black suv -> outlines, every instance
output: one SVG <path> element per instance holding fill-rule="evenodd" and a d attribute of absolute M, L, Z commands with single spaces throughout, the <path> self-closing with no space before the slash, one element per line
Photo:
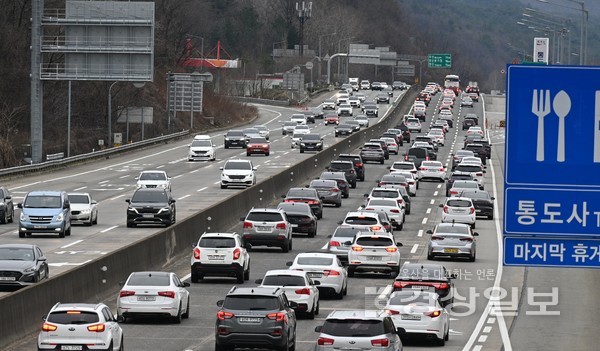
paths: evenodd
<path fill-rule="evenodd" d="M 483 144 L 475 143 L 470 143 L 472 144 L 467 144 L 464 148 L 464 150 L 468 150 L 474 152 L 475 156 L 480 158 L 482 162 L 483 165 L 486 165 L 487 155 L 487 153 Z"/>
<path fill-rule="evenodd" d="M 14 219 L 14 206 L 11 194 L 5 187 L 0 187 L 0 223 L 4 224 L 7 223 L 12 223 Z"/>
<path fill-rule="evenodd" d="M 234 286 L 228 293 L 224 300 L 219 300 L 217 304 L 220 308 L 216 315 L 215 336 L 215 351 L 232 350 L 237 347 L 263 347 L 274 348 L 278 350 L 292 350 L 296 348 L 296 315 L 293 308 L 298 307 L 296 303 L 288 300 L 284 292 L 281 288 L 260 287 L 240 288 Z"/>
<path fill-rule="evenodd" d="M 134 193 L 131 199 L 124 200 L 129 204 L 127 210 L 127 227 L 134 227 L 139 224 L 156 224 L 169 226 L 175 223 L 176 219 L 176 213 L 175 200 L 167 189 L 159 188 L 139 188 Z"/>
<path fill-rule="evenodd" d="M 355 171 L 356 171 L 357 179 L 361 181 L 365 181 L 365 169 L 364 164 L 362 158 L 359 154 L 341 154 L 338 156 L 338 160 L 350 161 L 353 163 Z"/>
<path fill-rule="evenodd" d="M 304 153 L 306 151 L 323 151 L 323 138 L 318 134 L 309 133 L 311 134 L 306 134 L 301 137 L 300 142 L 300 153 Z"/>
<path fill-rule="evenodd" d="M 235 146 L 246 148 L 247 146 L 248 139 L 242 130 L 229 130 L 224 136 L 224 148 L 227 149 L 230 147 Z"/>
<path fill-rule="evenodd" d="M 336 160 L 331 162 L 329 166 L 328 166 L 327 170 L 331 172 L 343 172 L 348 182 L 352 188 L 356 188 L 357 180 L 357 173 L 354 167 L 353 162 L 344 160 Z"/>

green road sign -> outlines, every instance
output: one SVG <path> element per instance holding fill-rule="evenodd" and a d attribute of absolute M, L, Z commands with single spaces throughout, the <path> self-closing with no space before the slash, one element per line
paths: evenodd
<path fill-rule="evenodd" d="M 452 61 L 451 54 L 429 54 L 428 57 L 428 67 L 431 68 L 451 68 L 452 66 Z"/>

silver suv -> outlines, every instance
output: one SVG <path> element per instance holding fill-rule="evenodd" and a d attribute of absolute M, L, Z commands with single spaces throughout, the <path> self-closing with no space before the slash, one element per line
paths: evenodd
<path fill-rule="evenodd" d="M 350 311 L 334 311 L 328 315 L 323 325 L 315 327 L 315 331 L 320 333 L 315 350 L 316 351 L 339 350 L 366 350 L 389 351 L 403 351 L 403 346 L 399 335 L 406 333 L 404 329 L 395 327 L 391 317 L 387 312 L 380 310 L 352 310 Z"/>
<path fill-rule="evenodd" d="M 296 316 L 293 308 L 297 307 L 296 303 L 289 301 L 281 288 L 265 287 L 239 288 L 233 287 L 224 299 L 217 302 L 220 309 L 217 313 L 215 332 L 215 351 L 231 350 L 235 347 L 252 347 L 257 346 L 275 348 L 279 350 L 292 350 L 296 348 Z"/>
<path fill-rule="evenodd" d="M 245 243 L 255 246 L 281 247 L 284 253 L 286 253 L 292 250 L 292 226 L 289 221 L 285 212 L 281 209 L 267 208 L 252 208 L 246 216 L 240 218 L 243 223 L 243 229 L 242 236 Z"/>

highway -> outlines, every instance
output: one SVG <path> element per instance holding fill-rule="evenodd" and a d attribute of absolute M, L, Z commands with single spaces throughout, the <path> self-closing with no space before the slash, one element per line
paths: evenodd
<path fill-rule="evenodd" d="M 407 341 L 404 350 L 501 350 L 504 344 L 504 350 L 593 350 L 600 341 L 596 332 L 598 317 L 593 313 L 594 294 L 598 287 L 597 271 L 508 268 L 501 267 L 502 179 L 504 148 L 504 130 L 490 129 L 489 135 L 493 145 L 493 155 L 485 176 L 485 188 L 496 197 L 496 220 L 477 219 L 477 259 L 474 263 L 457 260 L 440 260 L 451 272 L 458 273 L 455 308 L 451 311 L 450 339 L 443 348 L 421 341 Z M 183 141 L 49 174 L 23 178 L 6 184 L 17 198 L 34 189 L 61 189 L 71 191 L 89 191 L 100 203 L 100 219 L 97 227 L 74 227 L 72 236 L 64 239 L 50 238 L 23 239 L 41 246 L 49 258 L 52 276 L 149 235 L 161 228 L 125 228 L 125 200 L 135 187 L 134 178 L 141 169 L 165 169 L 173 178 L 173 192 L 177 200 L 178 220 L 204 208 L 234 189 L 219 190 L 218 166 L 225 158 L 237 157 L 246 158 L 244 150 L 219 148 L 215 163 L 187 163 L 187 141 Z M 191 286 L 191 317 L 178 326 L 162 320 L 138 319 L 123 325 L 127 350 L 212 350 L 214 342 L 214 325 L 217 303 L 235 283 L 232 279 L 208 278 Z M 276 249 L 256 248 L 251 251 L 252 267 L 249 286 L 269 269 L 283 268 L 299 252 L 320 251 L 326 244 L 328 238 L 344 215 L 364 203 L 364 195 L 375 185 L 375 181 L 388 172 L 387 167 L 400 156 L 392 156 L 384 165 L 370 163 L 366 165 L 367 179 L 352 190 L 349 198 L 344 200 L 341 208 L 326 207 L 315 239 L 299 235 L 294 237 L 294 250 L 286 254 Z M 444 183 L 422 181 L 402 231 L 395 231 L 396 240 L 404 243 L 401 252 L 403 262 L 426 262 L 427 231 L 440 221 L 439 205 L 445 198 Z M 350 278 L 348 295 L 341 301 L 322 296 L 319 316 L 313 320 L 298 320 L 297 350 L 312 350 L 318 334 L 313 331 L 333 309 L 354 309 L 375 308 L 377 299 L 389 293 L 392 280 L 389 275 L 357 274 L 356 278 Z M 292 111 L 286 108 L 260 106 L 257 124 L 267 124 L 271 130 L 272 152 L 270 157 L 253 156 L 252 160 L 258 167 L 258 179 L 277 172 L 298 161 L 313 156 L 289 149 L 289 137 L 282 137 L 279 127 Z M 561 312 L 560 316 L 531 316 L 524 313 L 536 308 L 527 304 L 526 295 L 521 292 L 535 286 L 541 292 L 549 292 L 552 286 L 559 286 L 559 304 L 547 309 Z M 454 110 L 454 128 L 446 135 L 446 144 L 438 153 L 438 159 L 447 165 L 451 153 L 461 148 L 464 134 L 460 127 L 462 117 L 467 111 L 456 106 Z M 489 298 L 500 287 L 512 294 L 512 287 L 516 288 L 518 316 L 509 316 L 510 305 L 497 310 Z M 0 243 L 19 242 L 15 224 L 0 226 Z M 189 256 L 165 268 L 189 280 Z M 332 127 L 323 126 L 318 119 L 315 128 L 325 137 L 326 148 L 334 140 Z M 37 333 L 16 346 L 11 350 L 33 350 Z M 491 122 L 502 115 L 500 103 L 489 104 Z M 241 224 L 233 228 L 198 228 L 199 235 L 204 231 L 241 231 Z M 433 99 L 428 110 L 427 125 L 439 100 L 439 93 Z M 478 102 L 473 109 L 479 116 L 483 116 L 483 102 Z M 213 135 L 218 144 L 222 145 L 222 132 Z M 105 301 L 114 311 L 116 304 L 115 298 Z M 500 299 L 506 303 L 512 296 Z M 410 147 L 406 143 L 400 153 Z M 131 272 L 122 272 L 123 279 Z"/>

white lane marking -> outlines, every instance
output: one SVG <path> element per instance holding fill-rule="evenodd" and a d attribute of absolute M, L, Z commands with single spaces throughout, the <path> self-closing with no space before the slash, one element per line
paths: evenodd
<path fill-rule="evenodd" d="M 77 244 L 83 241 L 84 240 L 78 240 L 76 241 L 75 241 L 71 243 L 60 247 L 60 248 L 64 249 Z"/>
<path fill-rule="evenodd" d="M 280 158 L 280 155 L 274 157 L 275 159 Z"/>
<path fill-rule="evenodd" d="M 423 235 L 423 231 L 421 228 L 418 232 L 417 236 L 420 237 L 424 236 Z"/>
<path fill-rule="evenodd" d="M 489 299 L 484 311 L 479 320 L 469 339 L 465 345 L 462 351 L 469 351 L 473 345 L 483 326 L 484 322 L 493 308 L 498 321 L 498 324 L 503 345 L 504 351 L 512 351 L 512 346 L 502 311 L 502 307 L 496 297 L 495 299 Z M 493 287 L 494 289 L 490 294 L 490 296 L 499 296 L 500 283 L 502 278 L 503 268 L 502 260 L 503 254 L 503 239 L 499 219 L 499 210 L 497 204 L 494 208 L 495 222 L 498 251 L 497 252 L 497 267 L 496 276 Z M 493 162 L 490 162 L 490 168 L 492 175 L 493 196 L 497 199 L 497 187 Z M 485 120 L 485 103 L 483 103 L 483 108 L 484 122 Z"/>
<path fill-rule="evenodd" d="M 428 219 L 427 217 L 423 218 L 422 223 L 422 224 L 426 224 L 428 220 Z"/>
<path fill-rule="evenodd" d="M 494 317 L 490 317 L 489 319 L 488 317 L 487 323 L 490 324 L 494 324 L 496 319 Z"/>
<path fill-rule="evenodd" d="M 197 169 L 189 172 L 190 174 L 198 172 L 200 169 Z"/>
<path fill-rule="evenodd" d="M 405 261 L 405 264 L 410 264 L 410 261 Z"/>
<path fill-rule="evenodd" d="M 175 179 L 180 177 L 184 175 L 182 174 L 178 175 L 175 176 L 171 178 L 174 179 Z"/>
<path fill-rule="evenodd" d="M 105 180 L 98 183 L 99 184 L 103 184 L 108 182 L 111 180 Z"/>
<path fill-rule="evenodd" d="M 387 285 L 378 297 L 379 300 L 383 300 L 388 298 L 388 296 L 392 293 L 393 289 L 393 285 Z"/>
<path fill-rule="evenodd" d="M 181 280 L 185 281 L 186 280 L 190 278 L 191 277 L 191 273 L 186 274 L 185 276 L 181 277 Z"/>
<path fill-rule="evenodd" d="M 492 327 L 490 326 L 486 326 L 485 328 L 484 326 L 483 333 L 489 333 L 492 329 Z"/>
<path fill-rule="evenodd" d="M 327 249 L 328 244 L 327 243 L 320 249 L 323 250 Z"/>
<path fill-rule="evenodd" d="M 159 169 L 165 167 L 165 165 L 161 165 L 155 168 Z"/>
<path fill-rule="evenodd" d="M 199 192 L 203 191 L 207 189 L 207 187 L 203 187 L 203 188 L 197 190 L 197 192 Z"/>
<path fill-rule="evenodd" d="M 485 343 L 488 337 L 487 335 L 482 335 L 478 338 L 478 342 L 483 343 Z"/>
<path fill-rule="evenodd" d="M 290 152 L 288 151 L 286 152 L 284 152 L 283 155 L 286 155 Z"/>
<path fill-rule="evenodd" d="M 81 187 L 73 190 L 76 192 L 87 188 L 88 187 L 85 186 Z"/>
<path fill-rule="evenodd" d="M 419 246 L 419 244 L 414 244 L 410 251 L 411 254 L 417 253 L 416 252 Z"/>
<path fill-rule="evenodd" d="M 109 231 L 118 227 L 118 225 L 114 225 L 116 226 L 112 226 L 106 229 L 101 231 L 101 233 L 105 233 Z"/>
<path fill-rule="evenodd" d="M 128 178 L 131 176 L 129 175 L 126 175 L 119 177 L 119 179 Z"/>
<path fill-rule="evenodd" d="M 123 195 L 119 195 L 112 198 L 109 199 L 111 200 L 115 200 L 117 199 L 125 196 L 125 194 L 121 194 Z"/>
<path fill-rule="evenodd" d="M 192 195 L 190 194 L 186 194 L 188 195 L 185 195 L 177 199 L 177 200 L 181 200 L 186 198 Z"/>
<path fill-rule="evenodd" d="M 435 202 L 435 200 L 433 199 L 430 201 L 431 202 L 429 203 L 433 205 Z"/>
<path fill-rule="evenodd" d="M 433 196 L 438 196 L 438 191 L 435 191 L 433 194 Z"/>
<path fill-rule="evenodd" d="M 426 210 L 426 214 L 430 214 L 431 212 L 431 208 L 429 208 Z"/>
<path fill-rule="evenodd" d="M 476 345 L 473 349 L 473 351 L 481 351 L 482 349 L 482 345 Z"/>

